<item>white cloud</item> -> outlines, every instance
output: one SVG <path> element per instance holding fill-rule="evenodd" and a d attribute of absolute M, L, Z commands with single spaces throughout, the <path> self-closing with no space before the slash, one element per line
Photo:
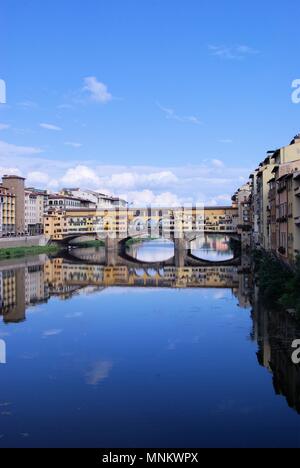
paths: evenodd
<path fill-rule="evenodd" d="M 5 157 L 9 158 L 17 156 L 22 156 L 38 154 L 42 153 L 41 149 L 36 147 L 20 146 L 8 143 L 0 140 L 0 153 L 1 157 Z"/>
<path fill-rule="evenodd" d="M 82 144 L 77 142 L 66 142 L 64 143 L 67 147 L 68 146 L 75 148 L 79 148 L 82 147 Z"/>
<path fill-rule="evenodd" d="M 34 172 L 29 172 L 27 175 L 27 185 L 31 185 L 38 184 L 47 185 L 49 181 L 49 177 L 47 173 L 39 171 L 32 171 Z"/>
<path fill-rule="evenodd" d="M 113 174 L 110 178 L 105 181 L 107 186 L 113 189 L 131 189 L 144 186 L 157 187 L 169 186 L 178 182 L 177 176 L 171 171 L 162 171 L 146 174 L 135 172 L 128 172 Z"/>
<path fill-rule="evenodd" d="M 180 198 L 175 194 L 170 192 L 165 192 L 156 194 L 152 191 L 146 189 L 141 191 L 132 191 L 122 194 L 121 193 L 121 197 L 127 200 L 131 204 L 135 206 L 179 206 L 182 202 Z"/>
<path fill-rule="evenodd" d="M 158 108 L 163 111 L 167 119 L 170 119 L 175 120 L 179 122 L 186 123 L 190 123 L 194 124 L 199 125 L 202 123 L 198 117 L 191 115 L 193 116 L 180 116 L 176 113 L 174 109 L 165 107 L 158 103 L 157 104 Z"/>
<path fill-rule="evenodd" d="M 10 128 L 10 125 L 6 124 L 0 123 L 0 131 L 5 130 Z"/>
<path fill-rule="evenodd" d="M 90 98 L 94 101 L 101 103 L 106 103 L 112 100 L 113 99 L 112 95 L 108 92 L 108 90 L 107 86 L 103 83 L 98 81 L 97 78 L 92 76 L 93 77 L 86 77 L 84 80 L 85 85 L 83 89 L 85 91 L 89 92 L 90 94 Z"/>
<path fill-rule="evenodd" d="M 21 176 L 21 173 L 19 169 L 17 168 L 4 167 L 0 167 L 0 177 L 2 177 L 4 175 L 17 175 Z"/>
<path fill-rule="evenodd" d="M 60 127 L 52 124 L 46 123 L 40 123 L 39 126 L 44 129 L 54 131 L 60 131 L 63 129 Z"/>
<path fill-rule="evenodd" d="M 97 161 L 85 160 L 84 164 L 77 160 L 61 159 L 50 159 L 38 157 L 33 157 L 27 152 L 42 151 L 36 148 L 21 147 L 0 143 L 0 173 L 17 173 L 27 178 L 27 185 L 54 190 L 74 186 L 96 190 L 102 193 L 119 195 L 136 205 L 181 205 L 194 203 L 225 204 L 230 203 L 231 196 L 242 182 L 246 181 L 252 168 L 248 168 L 236 166 L 230 167 L 219 159 L 204 160 L 197 165 L 171 166 L 164 167 L 144 166 L 99 165 Z M 8 165 L 7 161 L 13 161 L 13 164 Z"/>
<path fill-rule="evenodd" d="M 221 168 L 224 167 L 224 164 L 221 160 L 217 159 L 213 159 L 212 161 L 212 165 L 217 168 Z"/>
<path fill-rule="evenodd" d="M 233 142 L 233 140 L 228 138 L 229 139 L 220 139 L 219 142 L 221 143 L 228 144 L 232 144 Z"/>
<path fill-rule="evenodd" d="M 239 59 L 237 60 L 243 59 L 248 56 L 258 54 L 258 51 L 253 48 L 246 45 L 237 45 L 233 46 L 221 45 L 211 45 L 210 44 L 209 49 L 211 52 L 211 54 L 217 57 L 227 60 L 234 60 Z"/>
<path fill-rule="evenodd" d="M 77 185 L 89 187 L 90 186 L 95 187 L 96 185 L 100 185 L 101 181 L 94 171 L 94 170 L 82 165 L 79 165 L 75 167 L 67 170 L 66 174 L 60 179 L 60 183 L 65 184 L 63 185 L 70 186 Z"/>

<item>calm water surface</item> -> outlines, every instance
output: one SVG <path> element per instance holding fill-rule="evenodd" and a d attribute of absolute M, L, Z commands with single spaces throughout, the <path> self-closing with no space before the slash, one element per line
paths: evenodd
<path fill-rule="evenodd" d="M 191 243 L 192 254 L 199 258 L 206 260 L 213 261 L 225 261 L 233 258 L 234 254 L 232 249 L 230 245 L 230 241 L 229 237 L 221 235 L 215 234 L 206 234 L 200 237 L 199 237 Z"/>
<path fill-rule="evenodd" d="M 150 270 L 118 260 L 118 265 L 110 266 L 100 262 L 106 256 L 98 251 L 93 254 L 100 261 L 92 263 L 93 253 L 82 250 L 73 261 L 70 257 L 53 259 L 35 257 L 14 265 L 1 265 L 1 311 L 3 320 L 0 324 L 0 447 L 60 447 L 158 447 L 299 446 L 300 440 L 300 385 L 298 367 L 291 364 L 288 346 L 290 338 L 297 338 L 297 327 L 289 318 L 264 311 L 256 302 L 255 292 L 250 288 L 248 275 L 238 274 L 236 267 L 206 268 L 186 266 L 183 270 L 171 265 Z M 157 244 L 155 248 L 149 245 L 134 246 L 132 258 L 146 261 L 168 259 L 174 254 L 170 245 Z"/>

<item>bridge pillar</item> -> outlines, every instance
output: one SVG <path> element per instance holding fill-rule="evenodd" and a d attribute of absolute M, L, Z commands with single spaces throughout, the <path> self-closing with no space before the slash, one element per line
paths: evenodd
<path fill-rule="evenodd" d="M 186 256 L 187 252 L 187 241 L 183 238 L 174 238 L 175 261 L 175 266 L 178 268 L 183 268 L 185 265 Z"/>
<path fill-rule="evenodd" d="M 118 239 L 112 238 L 108 235 L 105 239 L 105 254 L 106 262 L 107 266 L 116 266 L 117 262 L 118 253 L 119 247 L 118 243 Z"/>

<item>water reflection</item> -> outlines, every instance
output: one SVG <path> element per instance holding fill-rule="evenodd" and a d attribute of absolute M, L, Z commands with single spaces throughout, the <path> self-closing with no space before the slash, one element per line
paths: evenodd
<path fill-rule="evenodd" d="M 191 250 L 193 255 L 201 259 L 211 261 L 224 261 L 232 259 L 234 257 L 234 253 L 230 245 L 230 238 L 221 234 L 204 234 L 191 242 Z"/>
<path fill-rule="evenodd" d="M 293 351 L 292 346 L 292 342 L 300 337 L 300 322 L 291 314 L 284 311 L 279 311 L 269 310 L 264 307 L 259 300 L 258 289 L 254 287 L 252 300 L 253 304 L 252 316 L 253 322 L 253 331 L 251 335 L 252 339 L 256 341 L 258 345 L 257 359 L 259 364 L 272 374 L 273 378 L 273 384 L 276 395 L 281 395 L 285 397 L 288 405 L 300 414 L 300 366 L 293 363 L 291 357 Z"/>
<path fill-rule="evenodd" d="M 137 446 L 261 446 L 298 446 L 297 430 L 300 426 L 300 368 L 291 362 L 291 342 L 300 336 L 300 326 L 295 317 L 285 313 L 269 311 L 262 307 L 251 273 L 236 266 L 197 266 L 153 265 L 153 255 L 149 264 L 134 265 L 119 258 L 116 265 L 106 264 L 104 249 L 78 249 L 70 254 L 50 259 L 43 255 L 0 265 L 0 313 L 4 319 L 0 326 L 0 361 L 1 383 L 0 416 L 1 431 L 0 446 Z M 33 379 L 36 391 L 34 399 L 30 398 Z M 261 366 L 268 372 L 261 372 Z"/>
<path fill-rule="evenodd" d="M 247 307 L 248 284 L 243 275 L 238 273 L 238 268 L 234 266 L 214 267 L 195 267 L 187 266 L 180 268 L 173 266 L 152 268 L 153 255 L 150 263 L 142 268 L 131 267 L 125 264 L 115 266 L 81 262 L 72 262 L 67 258 L 62 257 L 50 259 L 45 256 L 41 255 L 18 267 L 13 264 L 9 270 L 6 266 L 0 273 L 1 308 L 0 312 L 5 323 L 15 323 L 22 322 L 26 318 L 25 314 L 27 306 L 34 306 L 46 302 L 53 296 L 57 296 L 63 299 L 69 299 L 76 294 L 92 294 L 105 288 L 114 286 L 123 287 L 198 288 L 230 288 L 238 298 L 241 306 Z"/>
<path fill-rule="evenodd" d="M 174 256 L 174 243 L 167 240 L 161 239 L 157 239 L 155 240 L 150 240 L 139 243 L 133 244 L 127 247 L 126 252 L 129 256 L 137 260 L 145 262 L 161 262 L 169 259 Z"/>

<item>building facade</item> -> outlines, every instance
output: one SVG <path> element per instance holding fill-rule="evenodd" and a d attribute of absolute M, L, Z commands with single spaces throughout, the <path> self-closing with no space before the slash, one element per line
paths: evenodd
<path fill-rule="evenodd" d="M 285 262 L 291 264 L 295 262 L 300 252 L 300 136 L 298 135 L 292 140 L 290 144 L 274 151 L 269 151 L 266 158 L 250 176 L 251 193 L 249 199 L 250 203 L 252 242 L 255 247 L 260 247 L 267 251 L 272 252 Z M 238 206 L 240 218 L 243 209 L 241 197 L 235 196 Z M 243 192 L 244 186 L 236 193 Z"/>
<path fill-rule="evenodd" d="M 3 237 L 14 236 L 16 233 L 16 207 L 15 209 L 16 201 L 16 197 L 6 188 L 0 185 L 0 213 L 1 217 L 0 226 L 0 236 Z"/>
<path fill-rule="evenodd" d="M 4 188 L 8 189 L 10 193 L 12 193 L 15 197 L 15 235 L 24 235 L 26 230 L 25 223 L 25 188 L 24 184 L 25 178 L 13 175 L 5 175 L 2 179 L 2 183 Z"/>

